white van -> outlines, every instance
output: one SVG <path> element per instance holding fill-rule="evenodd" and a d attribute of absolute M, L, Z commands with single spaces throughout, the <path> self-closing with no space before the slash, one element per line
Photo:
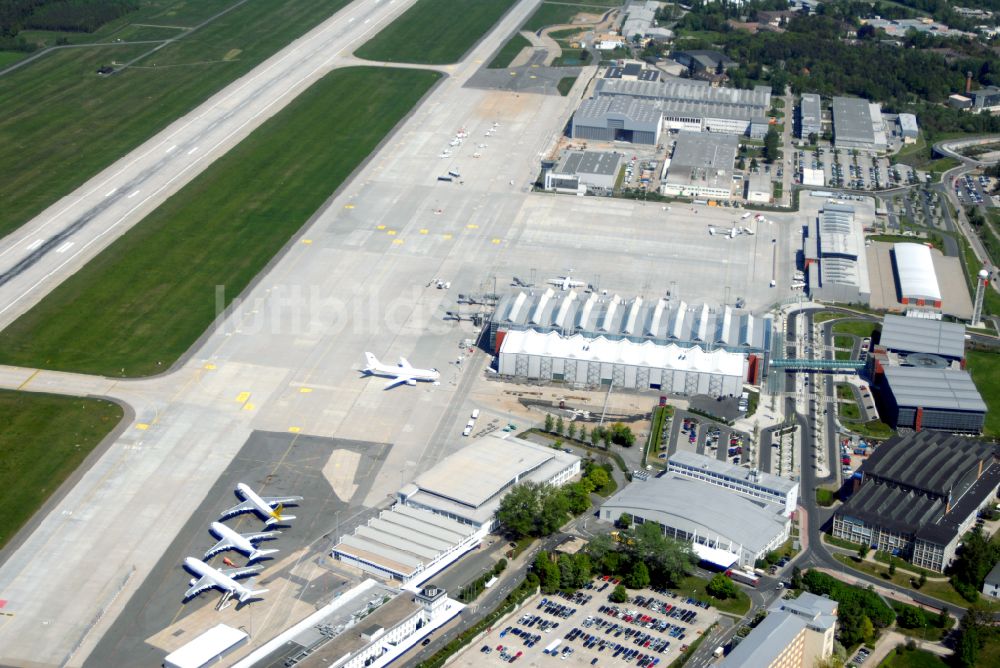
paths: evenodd
<path fill-rule="evenodd" d="M 480 413 L 479 409 L 474 409 L 471 414 L 471 419 L 474 420 L 478 419 Z"/>

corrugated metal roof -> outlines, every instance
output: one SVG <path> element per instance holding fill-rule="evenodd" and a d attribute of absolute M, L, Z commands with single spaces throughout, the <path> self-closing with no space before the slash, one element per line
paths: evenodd
<path fill-rule="evenodd" d="M 964 356 L 965 326 L 959 323 L 949 323 L 937 320 L 890 315 L 885 315 L 883 322 L 883 326 L 879 345 L 893 351 L 927 353 L 960 359 Z"/>
<path fill-rule="evenodd" d="M 941 294 L 936 275 L 930 249 L 926 245 L 915 243 L 894 243 L 893 250 L 897 274 L 903 298 L 916 299 L 927 299 L 941 301 Z"/>
<path fill-rule="evenodd" d="M 985 412 L 987 408 L 970 375 L 964 370 L 941 368 L 926 368 L 907 366 L 886 366 L 883 371 L 898 406 L 921 407 L 927 409 L 945 409 L 978 412 Z"/>

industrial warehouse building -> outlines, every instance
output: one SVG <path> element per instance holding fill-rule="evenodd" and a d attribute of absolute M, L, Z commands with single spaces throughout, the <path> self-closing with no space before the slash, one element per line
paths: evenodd
<path fill-rule="evenodd" d="M 401 489 L 397 494 L 399 504 L 432 512 L 477 529 L 480 537 L 495 527 L 495 513 L 504 495 L 515 484 L 527 481 L 558 486 L 567 482 L 580 473 L 580 458 L 568 453 L 539 445 L 511 436 L 492 435 L 475 441 L 448 457 Z"/>
<path fill-rule="evenodd" d="M 935 271 L 930 249 L 926 245 L 915 243 L 894 243 L 893 248 L 893 258 L 898 285 L 899 301 L 905 305 L 942 307 L 942 298 Z"/>
<path fill-rule="evenodd" d="M 593 292 L 580 294 L 577 290 L 560 291 L 548 288 L 543 290 L 510 292 L 500 300 L 490 321 L 489 338 L 492 351 L 497 351 L 503 332 L 515 330 L 532 330 L 543 333 L 556 332 L 566 336 L 577 334 L 590 338 L 603 337 L 609 340 L 626 340 L 638 343 L 649 341 L 665 345 L 672 343 L 682 347 L 698 346 L 704 349 L 722 349 L 737 352 L 762 353 L 770 348 L 771 317 L 756 317 L 749 312 L 727 306 L 715 307 L 705 304 L 688 304 L 682 300 L 634 298 L 630 300 L 621 299 L 618 295 L 608 296 Z"/>
<path fill-rule="evenodd" d="M 981 433 L 984 424 L 987 407 L 968 372 L 962 369 L 940 368 L 935 360 L 928 360 L 926 355 L 918 361 L 913 354 L 906 361 L 922 366 L 889 366 L 883 368 L 882 377 L 877 384 L 884 406 L 882 410 L 883 419 L 896 428 L 903 427 L 917 430 L 940 430 L 976 434 Z"/>
<path fill-rule="evenodd" d="M 590 338 L 579 335 L 564 337 L 555 332 L 541 333 L 530 330 L 506 332 L 500 345 L 498 370 L 501 375 L 514 378 L 556 381 L 586 387 L 612 386 L 618 389 L 653 390 L 688 395 L 730 396 L 740 394 L 748 366 L 744 354 L 716 350 L 707 352 L 698 347 L 683 348 L 674 344 L 659 345 L 652 342 L 636 343 L 625 340 L 610 341 L 602 337 Z"/>
<path fill-rule="evenodd" d="M 884 151 L 887 147 L 887 140 L 880 105 L 860 98 L 834 97 L 832 103 L 832 111 L 834 131 L 834 143 L 837 148 L 852 148 L 873 151 Z"/>
<path fill-rule="evenodd" d="M 748 498 L 725 488 L 668 472 L 662 476 L 641 482 L 633 482 L 607 500 L 600 508 L 600 519 L 614 523 L 624 514 L 630 514 L 635 525 L 651 522 L 659 525 L 666 536 L 690 542 L 699 558 L 727 569 L 737 562 L 741 567 L 753 570 L 756 561 L 785 542 L 790 534 L 790 519 L 784 515 L 784 506 Z"/>
<path fill-rule="evenodd" d="M 683 131 L 677 135 L 676 145 L 670 159 L 666 164 L 666 176 L 661 186 L 662 194 L 675 196 L 702 197 L 713 199 L 728 200 L 733 197 L 733 172 L 739 142 L 737 137 L 730 135 L 702 134 Z"/>
<path fill-rule="evenodd" d="M 571 127 L 571 138 L 610 142 L 617 141 L 655 146 L 659 141 L 663 117 L 662 113 L 651 104 L 642 100 L 623 97 L 596 97 L 583 101 L 573 116 Z"/>
<path fill-rule="evenodd" d="M 855 480 L 854 494 L 833 516 L 833 533 L 836 537 L 902 556 L 918 566 L 942 572 L 951 562 L 963 534 L 973 526 L 978 512 L 995 500 L 1000 482 L 1000 463 L 996 446 L 947 434 L 923 432 L 894 437 L 875 450 L 860 469 L 860 480 Z"/>
<path fill-rule="evenodd" d="M 705 82 L 689 80 L 632 81 L 621 79 L 601 79 L 596 84 L 595 97 L 621 97 L 646 101 L 662 112 L 664 122 L 669 129 L 741 135 L 762 138 L 767 132 L 771 98 L 770 86 L 758 86 L 751 90 L 714 87 Z"/>
<path fill-rule="evenodd" d="M 726 488 L 742 495 L 781 505 L 786 516 L 791 515 L 796 509 L 798 497 L 799 484 L 789 479 L 736 465 L 716 458 L 685 451 L 678 451 L 669 458 L 667 470 L 672 473 Z"/>
<path fill-rule="evenodd" d="M 838 609 L 836 601 L 807 592 L 803 592 L 794 599 L 778 598 L 768 609 L 768 614 L 747 636 L 738 642 L 729 654 L 718 664 L 719 668 L 742 668 L 750 666 L 764 668 L 810 668 L 830 658 L 833 652 Z"/>
<path fill-rule="evenodd" d="M 881 334 L 876 350 L 884 350 L 889 353 L 907 355 L 912 353 L 936 355 L 950 362 L 962 362 L 965 355 L 965 325 L 932 319 L 886 315 L 883 319 Z"/>
<path fill-rule="evenodd" d="M 908 113 L 901 113 L 898 117 L 899 133 L 905 143 L 907 144 L 915 142 L 919 135 L 918 123 L 915 115 Z"/>
<path fill-rule="evenodd" d="M 565 151 L 556 165 L 544 173 L 544 187 L 545 191 L 579 194 L 589 194 L 609 196 L 613 193 L 615 181 L 621 169 L 623 155 L 617 152 L 575 151 Z"/>
<path fill-rule="evenodd" d="M 809 291 L 814 299 L 832 302 L 851 303 L 868 303 L 871 295 L 863 228 L 856 219 L 853 207 L 845 205 L 827 203 L 813 225 L 806 228 L 813 233 L 804 239 L 804 252 L 808 274 Z"/>
<path fill-rule="evenodd" d="M 799 137 L 806 140 L 810 134 L 814 134 L 818 137 L 822 136 L 822 127 L 821 100 L 818 94 L 805 93 L 801 97 L 799 111 Z"/>

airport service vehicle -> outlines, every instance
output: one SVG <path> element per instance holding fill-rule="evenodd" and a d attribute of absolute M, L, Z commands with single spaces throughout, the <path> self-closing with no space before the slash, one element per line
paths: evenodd
<path fill-rule="evenodd" d="M 184 560 L 184 567 L 199 577 L 190 579 L 190 587 L 183 598 L 188 599 L 210 589 L 219 589 L 224 592 L 223 605 L 230 597 L 235 596 L 241 603 L 252 597 L 265 593 L 268 589 L 255 590 L 236 582 L 235 578 L 250 576 L 259 573 L 259 568 L 253 567 L 220 570 L 209 566 L 199 559 L 189 557 Z"/>
<path fill-rule="evenodd" d="M 571 279 L 571 272 L 567 272 L 567 275 L 554 278 L 548 280 L 547 283 L 554 285 L 559 286 L 561 291 L 566 291 L 572 288 L 583 287 L 587 284 L 583 281 L 580 281 Z"/>
<path fill-rule="evenodd" d="M 235 550 L 247 555 L 249 562 L 271 554 L 278 553 L 278 549 L 267 549 L 263 550 L 257 549 L 254 543 L 263 540 L 270 540 L 276 538 L 281 531 L 271 531 L 259 533 L 245 534 L 238 533 L 229 527 L 219 522 L 211 522 L 210 532 L 220 539 L 218 543 L 205 553 L 203 559 L 207 559 L 221 552 L 228 550 Z"/>
<path fill-rule="evenodd" d="M 730 569 L 725 573 L 730 579 L 755 587 L 758 585 L 760 579 L 754 572 L 748 572 L 737 569 Z"/>
<path fill-rule="evenodd" d="M 435 384 L 439 384 L 440 373 L 435 369 L 423 369 L 415 368 L 404 358 L 400 357 L 396 366 L 381 363 L 370 351 L 365 353 L 367 365 L 362 371 L 365 375 L 371 375 L 392 378 L 383 386 L 386 390 L 400 384 L 415 385 L 417 381 L 433 382 Z"/>
<path fill-rule="evenodd" d="M 267 526 L 280 522 L 285 522 L 296 518 L 293 516 L 282 516 L 283 505 L 296 505 L 303 498 L 299 496 L 275 497 L 262 497 L 256 494 L 250 487 L 243 483 L 238 483 L 235 491 L 244 501 L 224 512 L 219 519 L 224 519 L 247 512 L 254 512 L 264 518 Z"/>

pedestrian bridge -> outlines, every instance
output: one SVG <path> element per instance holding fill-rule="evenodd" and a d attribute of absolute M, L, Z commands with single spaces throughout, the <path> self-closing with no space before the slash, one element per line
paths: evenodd
<path fill-rule="evenodd" d="M 807 359 L 771 359 L 769 363 L 770 367 L 783 369 L 791 371 L 856 371 L 862 369 L 865 365 L 864 361 L 855 359 L 849 360 Z"/>

